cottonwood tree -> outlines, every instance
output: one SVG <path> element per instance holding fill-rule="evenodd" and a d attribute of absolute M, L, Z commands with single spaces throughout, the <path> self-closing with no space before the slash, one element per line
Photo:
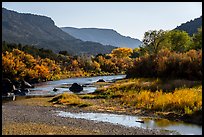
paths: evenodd
<path fill-rule="evenodd" d="M 129 57 L 133 52 L 134 51 L 130 48 L 115 48 L 117 49 L 113 49 L 111 53 L 111 54 L 113 57 L 122 58 Z"/>
<path fill-rule="evenodd" d="M 172 51 L 180 52 L 184 52 L 187 51 L 188 48 L 191 43 L 191 39 L 187 32 L 179 30 L 174 30 L 166 32 L 165 37 L 164 35 L 165 41 L 165 43 L 163 43 L 166 47 L 167 48 L 171 50 Z"/>
<path fill-rule="evenodd" d="M 141 47 L 141 50 L 145 50 L 143 51 L 146 52 L 150 54 L 157 54 L 160 49 L 162 49 L 163 44 L 162 43 L 165 39 L 165 35 L 164 37 L 165 31 L 161 30 L 157 31 L 158 30 L 150 30 L 146 32 L 145 32 L 143 40 L 143 43 Z"/>

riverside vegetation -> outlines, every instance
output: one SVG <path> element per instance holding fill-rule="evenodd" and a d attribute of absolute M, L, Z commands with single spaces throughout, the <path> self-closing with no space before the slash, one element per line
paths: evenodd
<path fill-rule="evenodd" d="M 149 31 L 145 33 L 142 46 L 133 50 L 128 48 L 115 48 L 110 54 L 93 56 L 89 57 L 85 56 L 71 57 L 67 52 L 63 51 L 57 54 L 41 49 L 37 49 L 33 47 L 24 46 L 13 44 L 3 43 L 2 63 L 3 71 L 3 77 L 7 76 L 13 80 L 25 79 L 29 81 L 35 80 L 38 81 L 54 80 L 69 77 L 73 77 L 115 74 L 126 74 L 128 79 L 120 80 L 107 87 L 101 87 L 94 93 L 86 95 L 76 95 L 65 93 L 58 95 L 49 101 L 57 104 L 72 105 L 82 107 L 90 107 L 95 104 L 89 102 L 93 99 L 103 99 L 103 103 L 108 104 L 116 108 L 119 104 L 123 109 L 140 110 L 147 112 L 152 112 L 163 115 L 173 113 L 176 118 L 181 117 L 188 118 L 188 122 L 193 122 L 192 116 L 202 118 L 202 87 L 201 83 L 202 75 L 202 28 L 199 28 L 197 33 L 191 37 L 186 32 L 177 30 L 171 31 L 167 31 L 159 30 Z M 197 119 L 196 124 L 202 122 L 202 120 Z M 41 53 L 46 51 L 46 55 Z M 55 56 L 48 56 L 52 54 Z"/>

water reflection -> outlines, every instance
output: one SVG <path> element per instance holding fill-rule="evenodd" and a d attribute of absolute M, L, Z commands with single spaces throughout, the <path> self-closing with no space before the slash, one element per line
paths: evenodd
<path fill-rule="evenodd" d="M 182 135 L 202 135 L 202 126 L 200 126 L 193 124 L 189 124 L 182 122 L 175 122 L 164 119 L 159 119 L 141 118 L 136 116 L 122 115 L 113 114 L 103 113 L 74 113 L 61 111 L 57 111 L 57 115 L 62 117 L 79 118 L 96 121 L 99 122 L 108 122 L 114 124 L 118 124 L 129 127 L 138 127 L 148 129 L 146 128 L 153 129 L 158 129 L 175 131 L 170 133 L 176 134 L 178 133 Z M 144 123 L 136 122 L 137 121 L 143 121 L 144 119 Z"/>

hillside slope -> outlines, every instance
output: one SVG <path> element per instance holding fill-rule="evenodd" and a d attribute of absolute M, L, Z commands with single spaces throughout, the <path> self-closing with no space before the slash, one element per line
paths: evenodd
<path fill-rule="evenodd" d="M 77 39 L 70 35 L 66 33 L 56 26 L 54 22 L 51 18 L 44 16 L 35 15 L 31 14 L 20 13 L 2 8 L 2 41 L 12 42 L 16 43 L 27 44 L 35 46 L 41 48 L 50 49 L 57 53 L 58 52 L 64 50 L 68 51 L 68 53 L 76 55 L 77 54 L 78 55 L 83 53 L 95 55 L 100 53 L 104 54 L 105 53 L 110 53 L 112 49 L 116 48 L 112 46 L 106 46 L 99 43 L 93 42 L 84 42 L 81 40 Z"/>
<path fill-rule="evenodd" d="M 198 28 L 202 26 L 202 16 L 200 17 L 195 19 L 187 22 L 186 23 L 182 23 L 181 25 L 176 27 L 175 29 L 180 30 L 184 30 L 185 31 L 191 36 L 195 33 L 196 33 Z"/>

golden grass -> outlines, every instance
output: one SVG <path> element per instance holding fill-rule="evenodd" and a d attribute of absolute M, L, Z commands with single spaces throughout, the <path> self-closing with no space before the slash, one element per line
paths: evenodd
<path fill-rule="evenodd" d="M 175 92 L 166 93 L 161 91 L 152 92 L 147 90 L 143 90 L 138 93 L 123 94 L 123 95 L 120 99 L 120 100 L 123 104 L 131 106 L 135 106 L 136 108 L 149 109 L 163 111 L 175 111 L 180 113 L 191 114 L 194 112 L 202 109 L 202 88 L 201 86 L 198 88 L 186 88 L 173 91 Z"/>
<path fill-rule="evenodd" d="M 98 91 L 98 97 L 102 96 L 102 95 L 107 97 L 105 98 L 117 98 L 117 99 L 121 104 L 125 106 L 134 107 L 140 109 L 145 109 L 158 111 L 169 112 L 167 111 L 176 112 L 180 114 L 191 114 L 199 110 L 202 110 L 202 85 L 195 81 L 181 80 L 169 80 L 163 81 L 159 79 L 153 79 L 141 78 L 139 79 L 128 79 L 119 81 L 107 88 L 104 88 Z M 169 89 L 173 91 L 165 90 Z"/>
<path fill-rule="evenodd" d="M 88 102 L 83 100 L 76 95 L 74 94 L 67 93 L 63 93 L 63 94 L 58 95 L 51 99 L 49 102 L 53 102 L 53 104 L 59 104 L 68 105 L 75 106 L 84 107 L 92 105 L 92 104 Z"/>

